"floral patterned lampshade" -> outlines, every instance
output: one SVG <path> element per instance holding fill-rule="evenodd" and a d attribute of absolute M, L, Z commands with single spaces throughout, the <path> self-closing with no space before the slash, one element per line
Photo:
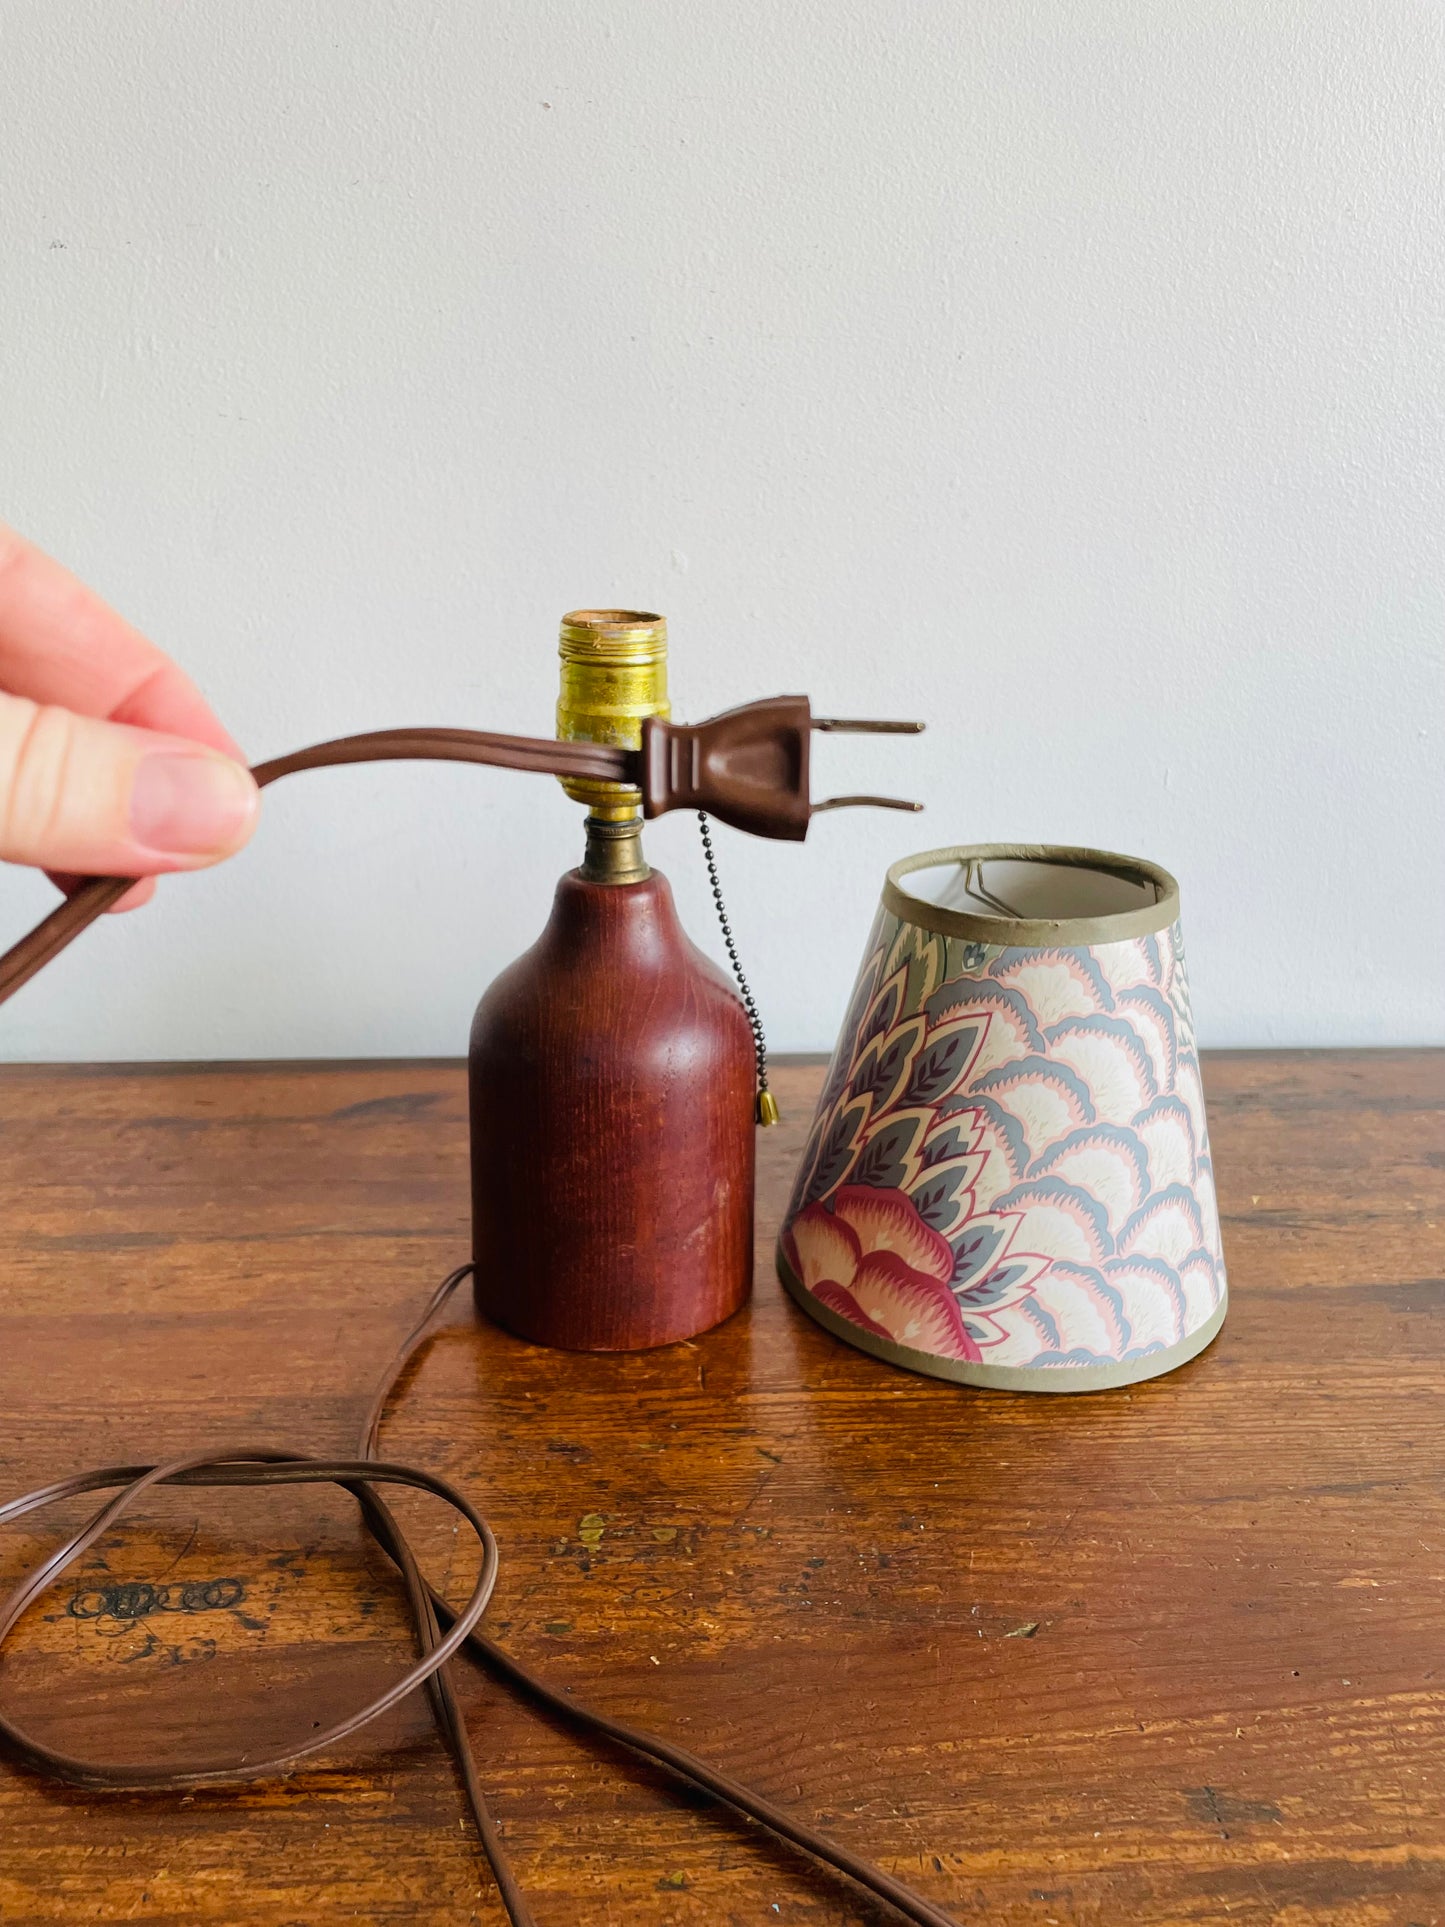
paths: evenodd
<path fill-rule="evenodd" d="M 779 1275 L 798 1303 L 833 1334 L 900 1366 L 967 1383 L 1013 1390 L 1080 1391 L 1123 1385 L 1171 1370 L 1203 1350 L 1224 1322 L 1226 1282 L 1174 879 L 1150 862 L 1081 849 L 978 845 L 931 851 L 893 865 L 819 1104 L 779 1243 Z"/>

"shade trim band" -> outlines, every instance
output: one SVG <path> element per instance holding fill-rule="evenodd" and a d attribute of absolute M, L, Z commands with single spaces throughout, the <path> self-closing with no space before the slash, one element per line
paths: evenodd
<path fill-rule="evenodd" d="M 776 1255 L 777 1276 L 803 1311 L 834 1336 L 891 1365 L 923 1375 L 979 1388 L 1040 1394 L 1088 1393 L 1129 1386 L 1171 1372 L 1204 1351 L 1221 1330 L 1228 1307 L 1227 1292 L 1207 1322 L 1176 1345 L 1137 1359 L 1096 1366 L 1059 1366 L 1007 1367 L 947 1359 L 908 1348 L 870 1333 L 823 1305 L 796 1277 L 779 1245 Z"/>
<path fill-rule="evenodd" d="M 883 906 L 902 921 L 937 934 L 991 944 L 1024 947 L 1077 947 L 1125 941 L 1168 929 L 1179 917 L 1179 887 L 1174 877 L 1160 866 L 1145 859 L 1082 847 L 1009 844 L 969 844 L 941 848 L 902 858 L 888 869 L 882 895 Z M 1098 915 L 1045 919 L 1011 918 L 944 908 L 906 890 L 902 880 L 913 872 L 954 862 L 997 860 L 1032 862 L 1099 870 L 1136 883 L 1152 883 L 1158 893 L 1156 902 L 1136 909 Z"/>

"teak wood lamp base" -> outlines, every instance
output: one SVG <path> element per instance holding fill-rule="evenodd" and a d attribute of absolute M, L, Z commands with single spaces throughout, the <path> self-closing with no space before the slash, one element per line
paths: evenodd
<path fill-rule="evenodd" d="M 594 880 L 583 867 L 560 880 L 551 917 L 538 943 L 498 977 L 481 1001 L 472 1030 L 469 1063 L 475 1288 L 478 1307 L 507 1330 L 538 1343 L 578 1350 L 630 1350 L 676 1342 L 714 1326 L 742 1306 L 751 1287 L 754 1172 L 754 1040 L 732 985 L 683 933 L 666 880 L 657 873 L 619 883 Z"/>

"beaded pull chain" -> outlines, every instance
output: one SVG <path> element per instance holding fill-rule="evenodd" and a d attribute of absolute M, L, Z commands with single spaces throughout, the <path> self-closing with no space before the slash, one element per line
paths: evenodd
<path fill-rule="evenodd" d="M 739 990 L 742 1003 L 753 1033 L 756 1065 L 757 1087 L 755 1114 L 758 1125 L 769 1126 L 779 1122 L 779 1108 L 768 1086 L 766 1041 L 761 1016 L 743 970 L 723 900 L 707 813 L 700 810 L 698 814 L 704 856 L 725 947 Z"/>

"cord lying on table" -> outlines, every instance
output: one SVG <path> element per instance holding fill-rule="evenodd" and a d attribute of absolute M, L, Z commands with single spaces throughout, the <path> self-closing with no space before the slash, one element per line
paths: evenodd
<path fill-rule="evenodd" d="M 388 1403 L 439 1314 L 472 1268 L 468 1263 L 446 1277 L 383 1374 L 352 1460 L 318 1457 L 245 1446 L 153 1465 L 114 1466 L 74 1475 L 0 1505 L 0 1525 L 88 1491 L 118 1490 L 79 1531 L 30 1570 L 0 1605 L 0 1647 L 30 1606 L 150 1488 L 160 1485 L 202 1487 L 336 1484 L 355 1496 L 369 1531 L 398 1569 L 404 1584 L 420 1657 L 405 1674 L 355 1713 L 276 1756 L 166 1765 L 98 1763 L 55 1750 L 0 1713 L 0 1741 L 20 1763 L 47 1776 L 84 1787 L 114 1790 L 176 1790 L 278 1777 L 345 1740 L 421 1685 L 428 1691 L 436 1723 L 453 1755 L 482 1845 L 513 1927 L 537 1927 L 484 1798 L 469 1737 L 447 1664 L 459 1652 L 479 1660 L 495 1676 L 560 1717 L 651 1759 L 845 1875 L 922 1927 L 957 1927 L 952 1918 L 865 1859 L 823 1836 L 749 1787 L 711 1767 L 685 1749 L 598 1712 L 551 1686 L 479 1631 L 498 1573 L 498 1547 L 488 1523 L 453 1486 L 433 1475 L 376 1456 L 381 1423 Z M 399 1524 L 377 1489 L 387 1485 L 407 1486 L 441 1497 L 471 1528 L 483 1549 L 480 1573 L 465 1606 L 453 1608 L 425 1580 Z"/>
<path fill-rule="evenodd" d="M 95 1491 L 115 1492 L 78 1532 L 29 1571 L 0 1605 L 0 1647 L 24 1614 L 146 1491 L 156 1486 L 245 1487 L 331 1483 L 353 1494 L 370 1532 L 397 1568 L 405 1587 L 419 1658 L 396 1682 L 357 1711 L 280 1755 L 186 1764 L 99 1763 L 60 1753 L 0 1713 L 0 1743 L 31 1770 L 78 1786 L 116 1790 L 173 1790 L 277 1777 L 348 1738 L 419 1687 L 425 1687 L 438 1728 L 453 1755 L 480 1840 L 513 1927 L 537 1927 L 487 1806 L 448 1662 L 462 1654 L 477 1660 L 506 1684 L 563 1719 L 656 1762 L 843 1874 L 922 1927 L 957 1927 L 952 1918 L 880 1869 L 680 1747 L 597 1712 L 550 1686 L 482 1633 L 479 1627 L 498 1577 L 498 1550 L 492 1530 L 459 1491 L 433 1474 L 378 1458 L 378 1437 L 386 1406 L 437 1317 L 473 1267 L 465 1264 L 444 1280 L 383 1374 L 352 1460 L 246 1446 L 149 1465 L 114 1466 L 72 1475 L 0 1506 L 0 1526 L 62 1501 Z M 387 731 L 325 743 L 256 767 L 259 785 L 296 771 L 371 760 L 440 759 L 629 780 L 640 774 L 637 753 L 584 743 L 564 743 L 436 729 Z M 429 1492 L 449 1505 L 472 1529 L 483 1549 L 479 1577 L 465 1606 L 454 1609 L 429 1585 L 380 1489 L 390 1484 Z M 134 879 L 91 879 L 0 959 L 1 1004 L 125 893 Z M 806 759 L 783 768 L 774 783 L 754 784 L 747 808 L 755 815 L 776 807 L 792 836 L 808 811 Z M 654 810 L 703 802 L 726 819 L 729 811 L 704 786 L 676 799 L 658 783 Z M 795 729 L 800 698 L 747 706 L 755 733 L 760 711 L 787 710 L 783 723 L 764 717 L 768 730 Z"/>

